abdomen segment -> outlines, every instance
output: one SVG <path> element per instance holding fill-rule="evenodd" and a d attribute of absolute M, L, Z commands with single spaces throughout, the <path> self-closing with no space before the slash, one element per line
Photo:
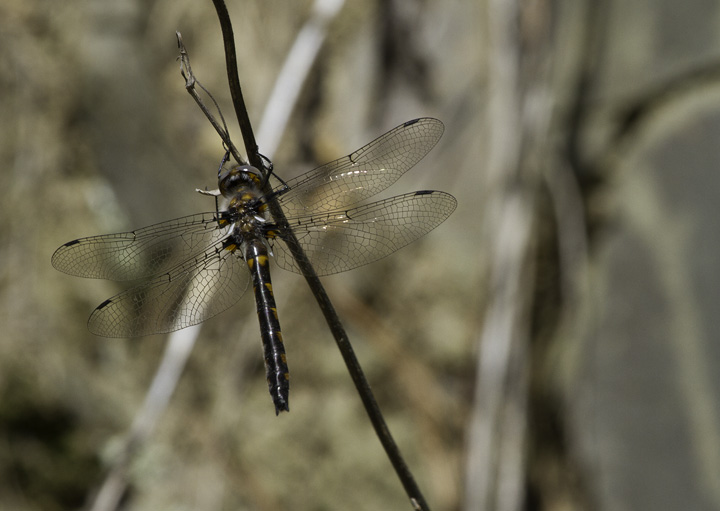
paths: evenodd
<path fill-rule="evenodd" d="M 243 254 L 252 275 L 253 287 L 255 296 L 263 346 L 266 375 L 269 389 L 278 415 L 280 411 L 289 411 L 289 371 L 286 361 L 285 351 L 273 293 L 270 275 L 268 252 L 262 241 L 258 239 L 252 239 L 243 243 Z"/>

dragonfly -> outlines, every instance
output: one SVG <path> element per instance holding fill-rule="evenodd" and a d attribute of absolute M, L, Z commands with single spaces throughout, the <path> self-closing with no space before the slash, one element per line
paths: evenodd
<path fill-rule="evenodd" d="M 441 121 L 431 118 L 420 118 L 403 123 L 354 152 L 271 187 L 271 193 L 264 192 L 267 177 L 251 165 L 219 166 L 217 194 L 225 201 L 212 212 L 189 215 L 128 232 L 87 237 L 64 243 L 52 256 L 52 265 L 59 271 L 79 277 L 136 282 L 134 286 L 101 303 L 91 314 L 87 326 L 93 334 L 108 337 L 137 337 L 174 331 L 205 321 L 234 305 L 244 294 L 251 280 L 256 301 L 268 386 L 277 413 L 289 410 L 289 373 L 269 270 L 270 255 L 279 267 L 297 273 L 302 273 L 286 241 L 292 231 L 318 276 L 332 275 L 366 265 L 389 255 L 428 233 L 449 217 L 458 204 L 451 194 L 433 190 L 416 191 L 369 203 L 364 201 L 386 189 L 416 164 L 435 146 L 445 130 Z M 269 213 L 269 201 L 275 199 L 286 215 L 286 222 L 277 223 Z"/>

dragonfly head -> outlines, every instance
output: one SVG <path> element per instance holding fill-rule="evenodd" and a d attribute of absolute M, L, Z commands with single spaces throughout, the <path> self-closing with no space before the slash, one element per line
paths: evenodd
<path fill-rule="evenodd" d="M 236 196 L 241 192 L 249 189 L 258 190 L 262 183 L 262 176 L 259 170 L 251 165 L 234 166 L 228 169 L 224 167 L 219 175 L 218 182 L 218 187 L 222 195 L 226 198 L 231 199 Z"/>

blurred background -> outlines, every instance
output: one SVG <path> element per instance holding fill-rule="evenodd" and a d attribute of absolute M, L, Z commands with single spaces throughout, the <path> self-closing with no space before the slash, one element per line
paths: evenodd
<path fill-rule="evenodd" d="M 271 158 L 284 179 L 350 152 L 406 120 L 431 115 L 445 122 L 445 135 L 432 152 L 388 192 L 442 189 L 458 198 L 456 213 L 428 236 L 378 263 L 324 279 L 393 433 L 430 505 L 437 510 L 708 510 L 720 508 L 720 385 L 717 305 L 720 301 L 717 163 L 720 132 L 720 4 L 711 1 L 347 0 L 334 16 L 325 16 L 326 38 L 291 111 L 287 128 L 269 126 L 280 143 Z M 215 207 L 194 188 L 212 188 L 222 150 L 218 136 L 187 93 L 179 71 L 175 30 L 181 31 L 196 75 L 218 100 L 237 145 L 242 145 L 229 100 L 219 26 L 211 1 L 4 1 L 0 7 L 0 190 L 0 492 L 0 508 L 17 510 L 112 509 L 410 509 L 406 496 L 371 427 L 324 321 L 301 277 L 274 268 L 273 279 L 291 374 L 291 412 L 276 417 L 266 386 L 253 296 L 205 323 L 167 407 L 159 410 L 153 433 L 139 441 L 129 433 L 163 357 L 167 336 L 106 340 L 88 333 L 85 322 L 95 306 L 127 286 L 70 277 L 52 269 L 49 258 L 58 246 L 77 237 L 128 230 Z M 251 119 L 258 124 L 297 33 L 318 13 L 313 1 L 230 0 L 242 85 Z M 112 485 L 117 501 L 99 498 Z"/>

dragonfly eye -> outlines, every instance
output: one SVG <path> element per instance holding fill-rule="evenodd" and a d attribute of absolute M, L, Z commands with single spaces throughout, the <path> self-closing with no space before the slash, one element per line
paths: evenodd
<path fill-rule="evenodd" d="M 223 169 L 219 177 L 219 182 L 218 187 L 223 196 L 230 199 L 236 195 L 241 191 L 248 188 L 257 188 L 261 182 L 260 172 L 255 167 L 248 165 L 242 165 L 240 166 L 235 166 L 229 169 Z"/>

